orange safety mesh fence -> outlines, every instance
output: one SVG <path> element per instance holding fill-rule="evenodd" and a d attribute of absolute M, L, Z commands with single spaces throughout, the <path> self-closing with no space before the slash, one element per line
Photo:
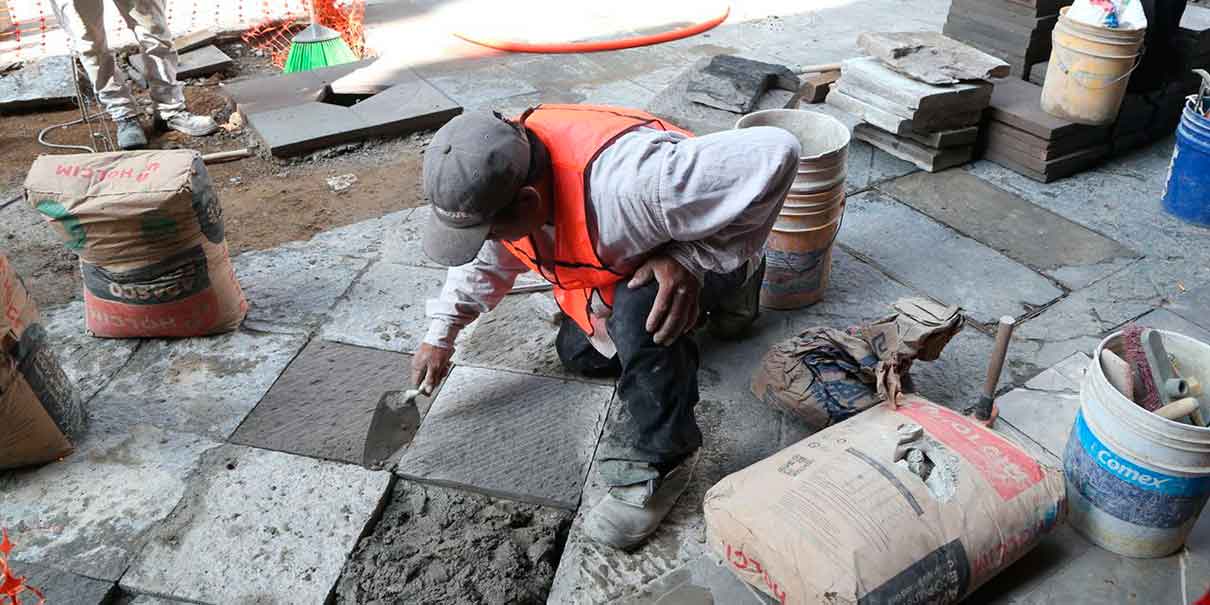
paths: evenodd
<path fill-rule="evenodd" d="M 338 32 L 356 56 L 363 58 L 373 55 L 365 45 L 364 25 L 365 5 L 364 0 L 347 0 L 342 2 L 335 0 L 314 0 L 317 22 Z M 266 19 L 259 24 L 248 29 L 242 36 L 243 41 L 251 47 L 258 48 L 266 52 L 276 66 L 283 67 L 287 59 L 293 35 L 310 23 L 310 14 L 303 14 L 284 19 Z"/>
<path fill-rule="evenodd" d="M 209 29 L 221 34 L 239 34 L 245 42 L 268 53 L 279 66 L 284 64 L 291 36 L 309 23 L 311 0 L 161 0 L 165 5 L 165 14 L 173 35 L 181 35 L 203 29 Z M 0 62 L 32 60 L 51 55 L 69 53 L 69 42 L 55 15 L 54 0 L 0 0 Z M 319 22 L 339 32 L 357 56 L 362 57 L 373 55 L 366 49 L 364 31 L 365 0 L 315 0 Z M 112 6 L 107 6 L 105 20 L 110 46 L 114 48 L 133 43 L 133 37 Z"/>
<path fill-rule="evenodd" d="M 6 529 L 0 529 L 0 605 L 20 605 L 34 602 L 27 599 L 23 600 L 22 594 L 27 592 L 37 598 L 37 605 L 45 604 L 45 598 L 39 590 L 25 583 L 25 577 L 18 577 L 13 574 L 8 564 L 8 558 L 14 545 L 9 541 Z"/>

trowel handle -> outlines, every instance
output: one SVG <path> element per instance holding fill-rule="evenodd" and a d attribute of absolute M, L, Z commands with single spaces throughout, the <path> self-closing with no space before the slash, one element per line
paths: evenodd
<path fill-rule="evenodd" d="M 985 399 L 993 399 L 995 392 L 1005 362 L 1007 351 L 1015 325 L 1015 318 L 1008 316 L 1003 316 L 999 320 L 995 344 L 989 363 L 987 375 L 982 394 Z"/>

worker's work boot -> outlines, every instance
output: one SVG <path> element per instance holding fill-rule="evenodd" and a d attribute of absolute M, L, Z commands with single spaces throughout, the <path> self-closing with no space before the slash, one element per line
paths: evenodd
<path fill-rule="evenodd" d="M 157 128 L 174 130 L 190 136 L 197 137 L 209 135 L 217 131 L 219 127 L 211 117 L 198 115 L 185 111 L 180 111 L 166 116 L 157 115 L 156 120 Z"/>
<path fill-rule="evenodd" d="M 141 149 L 147 146 L 148 142 L 147 138 L 142 126 L 137 117 L 131 117 L 117 120 L 116 119 L 117 140 L 117 144 L 120 149 L 127 150 Z"/>
<path fill-rule="evenodd" d="M 725 340 L 734 340 L 745 336 L 757 317 L 759 309 L 760 290 L 764 277 L 766 265 L 763 257 L 758 268 L 736 291 L 720 296 L 717 308 L 709 312 L 708 329 L 714 337 Z"/>
<path fill-rule="evenodd" d="M 656 530 L 686 488 L 692 476 L 699 456 L 696 451 L 679 465 L 658 478 L 634 485 L 610 488 L 608 492 L 586 516 L 583 527 L 588 536 L 597 542 L 622 550 L 632 550 Z"/>

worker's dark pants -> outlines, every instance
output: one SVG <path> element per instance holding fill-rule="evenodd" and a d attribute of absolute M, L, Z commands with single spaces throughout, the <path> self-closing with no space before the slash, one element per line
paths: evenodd
<path fill-rule="evenodd" d="M 646 285 L 631 290 L 624 281 L 617 285 L 612 315 L 607 321 L 607 329 L 618 353 L 612 360 L 601 355 L 574 321 L 564 319 L 555 346 L 565 367 L 574 372 L 595 377 L 619 375 L 618 395 L 624 406 L 622 422 L 606 436 L 601 472 L 608 485 L 628 485 L 644 481 L 674 467 L 702 444 L 702 437 L 694 415 L 694 407 L 699 399 L 697 377 L 699 354 L 697 345 L 690 335 L 682 336 L 668 346 L 657 345 L 645 326 L 658 291 L 658 284 L 653 280 Z M 745 266 L 727 275 L 707 274 L 701 292 L 701 313 L 709 312 L 716 301 L 739 290 L 748 274 Z"/>

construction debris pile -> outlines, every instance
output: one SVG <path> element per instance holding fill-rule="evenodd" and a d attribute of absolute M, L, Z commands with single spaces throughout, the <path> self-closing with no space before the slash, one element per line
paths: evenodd
<path fill-rule="evenodd" d="M 863 34 L 857 42 L 873 56 L 855 58 L 843 62 L 841 76 L 827 96 L 827 103 L 860 118 L 864 123 L 855 127 L 853 136 L 932 173 L 966 163 L 974 158 L 976 140 L 983 112 L 991 100 L 993 88 L 990 78 L 1008 75 L 1009 66 L 996 58 L 935 33 L 909 34 Z"/>
<path fill-rule="evenodd" d="M 1007 62 L 1010 66 L 1011 75 L 1023 78 L 1029 74 L 1032 66 L 1046 62 L 1052 50 L 1052 32 L 1057 22 L 1060 9 L 1072 4 L 1072 0 L 1038 0 L 1030 3 L 1013 0 L 953 0 L 943 31 L 947 35 Z"/>

